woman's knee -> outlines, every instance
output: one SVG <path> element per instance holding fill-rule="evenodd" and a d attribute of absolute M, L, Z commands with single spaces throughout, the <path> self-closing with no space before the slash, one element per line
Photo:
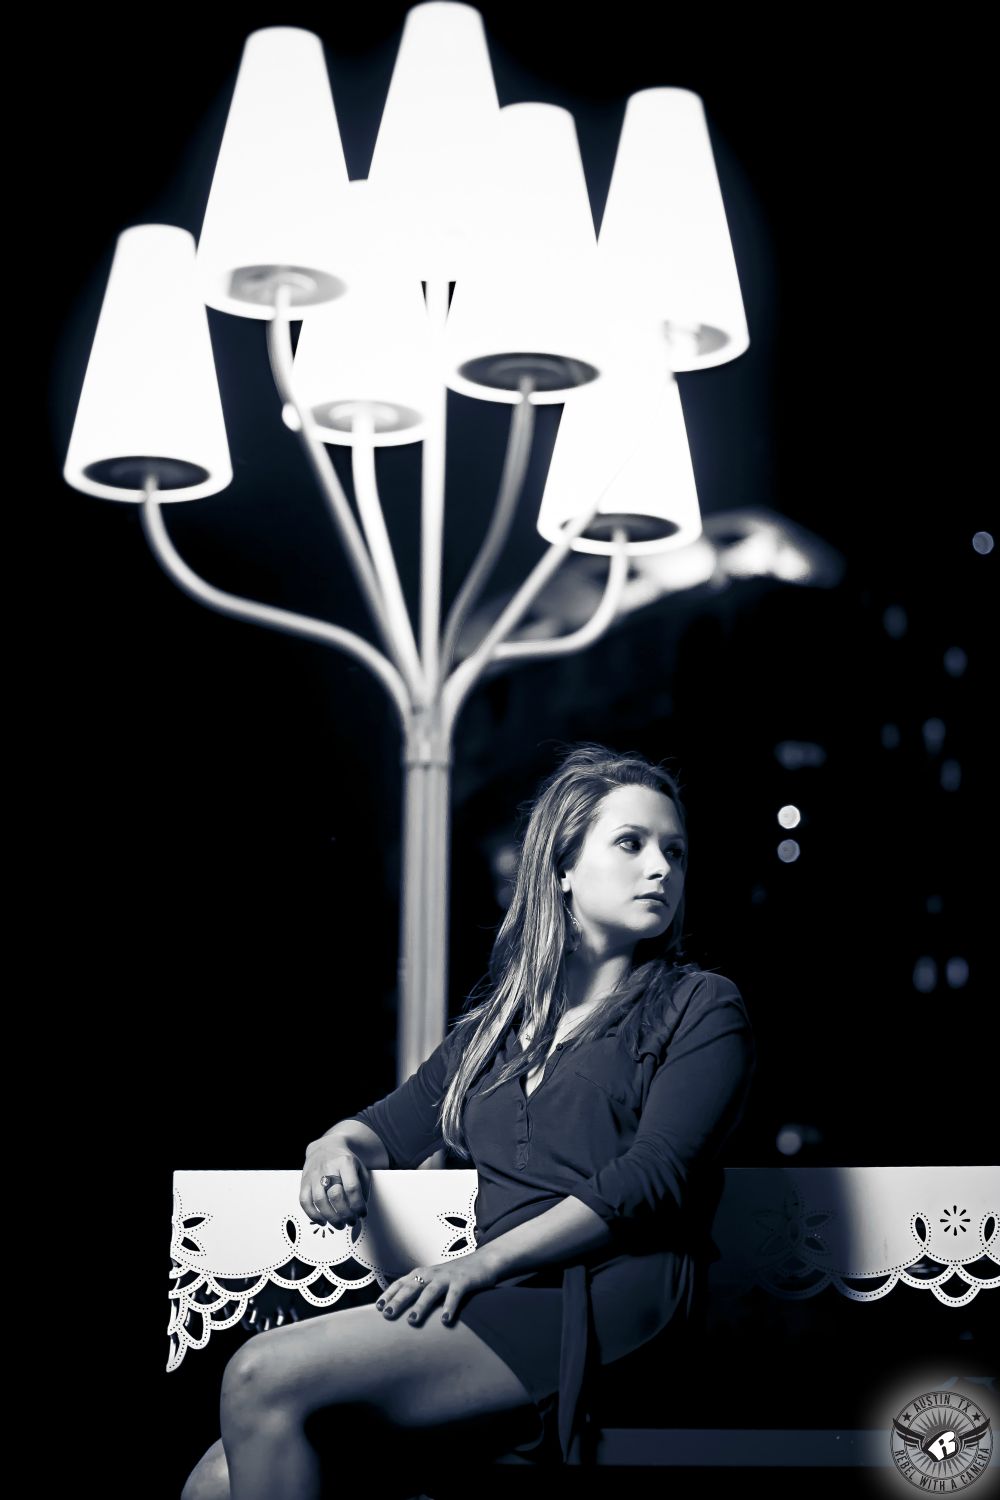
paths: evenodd
<path fill-rule="evenodd" d="M 230 1492 L 228 1468 L 222 1443 L 220 1439 L 205 1453 L 188 1478 L 182 1490 L 180 1500 L 230 1500 Z"/>
<path fill-rule="evenodd" d="M 245 1428 L 257 1428 L 266 1412 L 274 1412 L 281 1403 L 281 1387 L 274 1360 L 269 1358 L 263 1336 L 245 1343 L 228 1362 L 223 1375 L 221 1390 L 220 1411 L 223 1433 L 228 1437 L 236 1437 Z"/>
<path fill-rule="evenodd" d="M 258 1431 L 263 1424 L 271 1424 L 278 1428 L 303 1419 L 315 1405 L 297 1345 L 281 1339 L 279 1330 L 246 1342 L 232 1357 L 224 1370 L 221 1390 L 220 1411 L 224 1437 L 237 1441 L 245 1430 Z"/>

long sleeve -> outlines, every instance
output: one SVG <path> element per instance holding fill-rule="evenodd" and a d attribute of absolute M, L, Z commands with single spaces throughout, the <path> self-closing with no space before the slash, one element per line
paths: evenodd
<path fill-rule="evenodd" d="M 742 1114 L 754 1065 L 753 1039 L 743 1002 L 734 984 L 720 976 L 706 973 L 692 995 L 677 1030 L 653 1076 L 635 1138 L 627 1150 L 601 1167 L 585 1182 L 573 1187 L 572 1193 L 604 1219 L 620 1227 L 622 1221 L 648 1220 L 665 1212 L 675 1221 L 691 1204 L 692 1177 L 713 1160 Z"/>
<path fill-rule="evenodd" d="M 443 1041 L 404 1083 L 386 1096 L 350 1117 L 361 1121 L 376 1133 L 385 1145 L 391 1168 L 414 1168 L 443 1145 L 439 1119 L 441 1103 L 450 1077 L 453 1043 L 453 1033 Z"/>

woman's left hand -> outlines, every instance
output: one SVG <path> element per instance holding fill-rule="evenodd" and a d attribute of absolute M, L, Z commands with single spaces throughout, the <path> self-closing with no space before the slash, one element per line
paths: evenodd
<path fill-rule="evenodd" d="M 447 1324 L 454 1323 L 456 1311 L 467 1296 L 476 1291 L 494 1286 L 499 1278 L 488 1257 L 478 1249 L 451 1260 L 432 1266 L 418 1266 L 386 1287 L 375 1305 L 384 1315 L 394 1321 L 404 1319 L 416 1325 L 422 1324 L 433 1311 L 441 1305 L 441 1319 Z"/>

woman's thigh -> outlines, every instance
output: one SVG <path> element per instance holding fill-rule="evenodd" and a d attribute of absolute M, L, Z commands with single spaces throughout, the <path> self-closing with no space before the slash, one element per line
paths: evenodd
<path fill-rule="evenodd" d="M 223 1397 L 292 1412 L 302 1417 L 322 1408 L 357 1404 L 376 1412 L 398 1427 L 428 1427 L 531 1406 L 531 1395 L 503 1359 L 459 1319 L 448 1326 L 432 1315 L 421 1325 L 386 1318 L 372 1306 L 340 1310 L 269 1331 L 240 1348 L 227 1369 Z"/>

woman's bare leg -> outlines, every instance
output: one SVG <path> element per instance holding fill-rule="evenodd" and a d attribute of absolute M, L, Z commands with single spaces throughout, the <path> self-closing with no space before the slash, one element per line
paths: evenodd
<path fill-rule="evenodd" d="M 360 1474 L 373 1478 L 373 1456 L 358 1445 L 357 1410 L 368 1409 L 398 1428 L 422 1429 L 531 1406 L 531 1396 L 503 1360 L 460 1320 L 447 1326 L 433 1316 L 420 1326 L 386 1319 L 372 1306 L 346 1309 L 276 1329 L 244 1345 L 228 1364 L 222 1385 L 221 1424 L 232 1500 L 318 1500 L 320 1493 L 320 1458 L 305 1432 L 305 1419 L 322 1408 L 342 1408 L 343 1418 L 330 1467 L 343 1484 Z"/>
<path fill-rule="evenodd" d="M 181 1493 L 181 1500 L 230 1500 L 228 1467 L 222 1442 L 220 1438 L 205 1453 L 188 1478 Z"/>
<path fill-rule="evenodd" d="M 189 1477 L 181 1494 L 181 1500 L 230 1500 L 228 1469 L 222 1442 L 220 1438 L 207 1451 Z M 409 1500 L 427 1500 L 426 1495 L 412 1495 Z"/>

